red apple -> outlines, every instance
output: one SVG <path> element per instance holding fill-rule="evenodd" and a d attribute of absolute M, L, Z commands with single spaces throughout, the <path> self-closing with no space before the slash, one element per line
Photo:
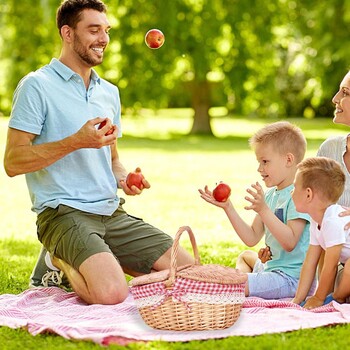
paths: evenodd
<path fill-rule="evenodd" d="M 164 35 L 160 30 L 156 29 L 152 29 L 148 31 L 145 36 L 145 42 L 148 47 L 152 49 L 157 49 L 161 47 L 164 43 L 165 39 Z"/>
<path fill-rule="evenodd" d="M 103 121 L 99 124 L 98 129 L 100 129 L 106 125 L 107 121 L 108 120 L 105 120 Z M 104 135 L 107 136 L 113 133 L 114 129 L 114 127 L 112 127 L 107 131 L 108 132 Z"/>
<path fill-rule="evenodd" d="M 220 182 L 215 188 L 213 191 L 213 197 L 214 197 L 216 201 L 223 202 L 225 202 L 229 197 L 231 193 L 231 188 L 226 183 Z"/>
<path fill-rule="evenodd" d="M 130 188 L 134 185 L 135 186 L 141 190 L 144 188 L 142 181 L 144 178 L 143 174 L 141 173 L 141 169 L 138 167 L 137 167 L 134 172 L 130 172 L 127 176 L 126 181 L 127 186 Z"/>

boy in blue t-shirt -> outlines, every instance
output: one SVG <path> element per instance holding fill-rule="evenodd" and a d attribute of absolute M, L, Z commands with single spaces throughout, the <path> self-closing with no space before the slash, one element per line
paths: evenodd
<path fill-rule="evenodd" d="M 275 299 L 295 296 L 301 269 L 309 243 L 309 216 L 296 211 L 294 204 L 291 197 L 291 192 L 294 187 L 293 183 L 298 163 L 303 159 L 306 149 L 306 140 L 300 129 L 288 122 L 276 122 L 265 126 L 256 133 L 250 140 L 250 145 L 255 152 L 259 166 L 258 170 L 266 186 L 270 188 L 265 194 L 258 181 L 247 190 L 249 196 L 244 198 L 250 203 L 245 209 L 254 210 L 257 214 L 251 225 L 247 224 L 240 216 L 234 207 L 230 199 L 224 202 L 217 202 L 206 185 L 204 190 L 199 190 L 202 198 L 213 205 L 223 208 L 237 234 L 246 245 L 252 247 L 258 244 L 264 236 L 267 248 L 265 252 L 269 257 L 267 262 L 263 266 L 256 253 L 253 263 L 261 267 L 248 274 L 248 282 L 246 286 L 246 296 L 255 296 L 267 299 Z"/>

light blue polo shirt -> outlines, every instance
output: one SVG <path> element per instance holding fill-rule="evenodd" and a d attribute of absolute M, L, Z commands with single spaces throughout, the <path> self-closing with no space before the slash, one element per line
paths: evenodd
<path fill-rule="evenodd" d="M 121 137 L 120 110 L 120 99 L 117 87 L 100 78 L 96 72 L 92 70 L 90 86 L 87 90 L 82 78 L 69 68 L 56 59 L 52 59 L 49 65 L 29 74 L 20 81 L 15 91 L 9 127 L 37 135 L 32 144 L 40 144 L 60 140 L 77 132 L 87 121 L 96 117 L 108 117 L 119 127 L 119 137 Z M 48 207 L 54 208 L 62 204 L 84 211 L 104 215 L 110 215 L 118 208 L 119 200 L 117 193 L 117 182 L 112 171 L 110 146 L 106 146 L 99 149 L 87 148 L 77 150 L 67 155 L 53 164 L 41 170 L 26 174 L 26 179 L 32 203 L 32 210 L 39 213 Z"/>
<path fill-rule="evenodd" d="M 286 224 L 289 220 L 298 219 L 304 219 L 307 223 L 301 236 L 299 241 L 294 249 L 290 252 L 285 251 L 267 228 L 265 228 L 265 242 L 270 248 L 272 255 L 272 260 L 269 260 L 266 264 L 265 271 L 274 271 L 279 270 L 299 280 L 301 268 L 310 242 L 310 218 L 308 214 L 297 212 L 293 201 L 291 197 L 291 192 L 294 188 L 293 184 L 281 190 L 274 188 L 268 190 L 265 195 L 265 201 L 269 207 L 282 222 Z"/>

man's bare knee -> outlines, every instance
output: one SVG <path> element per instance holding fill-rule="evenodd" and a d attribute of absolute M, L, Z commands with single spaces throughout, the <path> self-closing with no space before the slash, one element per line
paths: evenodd
<path fill-rule="evenodd" d="M 113 305 L 121 303 L 127 298 L 128 294 L 128 288 L 126 284 L 122 286 L 106 286 L 102 287 L 95 291 L 92 291 L 91 295 L 92 299 L 92 303 L 94 304 Z"/>
<path fill-rule="evenodd" d="M 110 253 L 102 252 L 104 253 L 98 253 L 90 257 L 81 264 L 79 268 L 80 273 L 85 282 L 85 300 L 91 304 L 104 304 L 106 305 L 122 303 L 126 298 L 128 294 L 128 286 L 122 269 L 114 256 Z M 79 289 L 83 290 L 84 288 Z"/>

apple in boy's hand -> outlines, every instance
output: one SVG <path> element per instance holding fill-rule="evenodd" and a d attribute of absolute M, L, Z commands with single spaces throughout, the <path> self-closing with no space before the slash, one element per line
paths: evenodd
<path fill-rule="evenodd" d="M 107 120 L 105 120 L 101 122 L 98 127 L 98 130 L 105 126 L 107 122 Z M 107 131 L 108 132 L 104 135 L 107 136 L 113 133 L 114 129 L 114 127 L 112 127 Z"/>
<path fill-rule="evenodd" d="M 130 188 L 134 185 L 135 186 L 141 190 L 144 188 L 142 181 L 144 178 L 144 177 L 139 167 L 137 167 L 134 172 L 130 172 L 127 176 L 126 181 L 127 186 Z"/>
<path fill-rule="evenodd" d="M 231 193 L 231 188 L 226 183 L 220 182 L 214 189 L 212 194 L 216 201 L 221 202 L 225 202 L 229 197 Z"/>
<path fill-rule="evenodd" d="M 145 36 L 145 42 L 148 47 L 152 49 L 157 49 L 161 47 L 164 43 L 165 39 L 164 34 L 158 29 L 152 29 L 148 31 Z"/>

